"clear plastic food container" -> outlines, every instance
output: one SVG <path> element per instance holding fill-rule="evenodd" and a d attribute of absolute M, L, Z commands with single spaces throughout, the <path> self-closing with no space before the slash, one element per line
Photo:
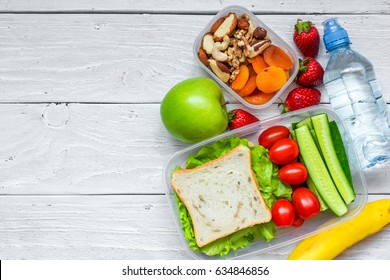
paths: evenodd
<path fill-rule="evenodd" d="M 299 69 L 298 57 L 294 49 L 292 48 L 270 28 L 251 12 L 245 8 L 240 6 L 229 6 L 220 11 L 207 25 L 198 35 L 193 45 L 194 56 L 200 66 L 224 88 L 228 92 L 240 102 L 246 106 L 253 109 L 262 109 L 267 107 L 273 103 L 287 88 L 293 81 Z M 255 27 L 262 27 L 267 30 L 267 33 L 273 45 L 275 45 L 285 51 L 292 61 L 293 64 L 289 72 L 289 77 L 284 85 L 274 94 L 272 98 L 265 103 L 258 105 L 251 104 L 233 90 L 228 84 L 224 82 L 208 67 L 202 63 L 198 56 L 198 51 L 201 46 L 204 35 L 209 33 L 211 28 L 216 21 L 221 18 L 228 15 L 230 13 L 234 13 L 238 16 L 245 14 L 251 18 Z"/>
<path fill-rule="evenodd" d="M 330 228 L 351 219 L 361 212 L 367 201 L 367 192 L 365 179 L 355 151 L 349 136 L 338 114 L 330 108 L 319 105 L 280 115 L 236 129 L 198 143 L 182 150 L 172 155 L 164 167 L 163 172 L 163 184 L 165 185 L 167 198 L 172 210 L 181 241 L 190 258 L 197 259 L 244 259 L 250 255 L 259 254 L 283 246 L 296 242 L 309 236 Z M 242 138 L 246 138 L 257 145 L 258 137 L 261 132 L 269 127 L 276 125 L 283 125 L 291 128 L 291 123 L 295 123 L 309 116 L 315 115 L 320 113 L 327 113 L 330 120 L 335 120 L 341 132 L 347 153 L 352 175 L 356 198 L 353 202 L 348 205 L 348 212 L 341 217 L 338 217 L 329 210 L 323 211 L 314 218 L 306 220 L 302 226 L 298 227 L 276 228 L 276 238 L 268 242 L 261 240 L 256 241 L 244 248 L 230 253 L 225 256 L 216 256 L 210 257 L 202 253 L 196 252 L 190 249 L 183 233 L 173 189 L 170 181 L 171 173 L 176 166 L 184 167 L 187 159 L 191 154 L 196 154 L 204 145 L 210 145 L 218 140 L 234 136 L 238 136 Z"/>

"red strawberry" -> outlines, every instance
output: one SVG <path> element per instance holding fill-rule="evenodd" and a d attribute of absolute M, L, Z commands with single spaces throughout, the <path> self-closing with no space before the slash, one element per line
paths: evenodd
<path fill-rule="evenodd" d="M 320 103 L 321 93 L 319 90 L 312 88 L 308 88 L 298 87 L 300 88 L 296 88 L 289 92 L 288 96 L 283 104 L 284 108 L 282 112 L 283 113 L 290 111 L 294 111 L 299 109 L 304 108 L 315 105 L 317 105 Z"/>
<path fill-rule="evenodd" d="M 316 27 L 309 21 L 304 22 L 298 18 L 295 28 L 293 39 L 296 45 L 303 55 L 315 58 L 317 56 L 319 49 L 320 38 L 319 33 Z"/>
<path fill-rule="evenodd" d="M 228 126 L 230 130 L 232 130 L 249 124 L 252 123 L 259 121 L 259 119 L 250 113 L 244 110 L 240 109 L 233 109 L 235 110 L 231 110 L 228 114 L 229 122 Z"/>
<path fill-rule="evenodd" d="M 313 58 L 309 57 L 306 57 L 301 60 L 302 59 L 299 59 L 300 67 L 299 66 L 299 71 L 295 80 L 298 85 L 306 87 L 311 87 L 320 86 L 323 82 L 324 69 L 323 68 L 319 62 Z"/>

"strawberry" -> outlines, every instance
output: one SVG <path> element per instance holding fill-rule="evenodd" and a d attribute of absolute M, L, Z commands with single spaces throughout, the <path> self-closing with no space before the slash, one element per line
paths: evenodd
<path fill-rule="evenodd" d="M 234 109 L 230 111 L 229 110 L 228 116 L 229 122 L 228 126 L 230 130 L 232 130 L 249 124 L 252 123 L 259 121 L 259 119 L 250 113 L 244 110 L 240 109 Z"/>
<path fill-rule="evenodd" d="M 297 75 L 295 79 L 295 81 L 298 85 L 306 87 L 311 87 L 320 86 L 323 82 L 324 69 L 323 68 L 319 62 L 313 58 L 309 57 L 306 57 L 301 60 L 300 58 L 299 61 L 299 70 Z"/>
<path fill-rule="evenodd" d="M 284 103 L 283 104 L 284 109 L 283 109 L 282 113 L 285 113 L 289 111 L 293 111 L 315 105 L 317 105 L 320 103 L 321 93 L 319 90 L 312 88 L 308 88 L 300 87 L 294 89 L 290 91 Z"/>
<path fill-rule="evenodd" d="M 309 21 L 304 22 L 298 18 L 295 28 L 293 39 L 296 45 L 303 55 L 315 58 L 318 55 L 320 39 L 319 33 L 316 27 Z"/>

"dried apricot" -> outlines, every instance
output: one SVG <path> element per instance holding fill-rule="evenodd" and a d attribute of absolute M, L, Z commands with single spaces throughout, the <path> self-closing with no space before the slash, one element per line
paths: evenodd
<path fill-rule="evenodd" d="M 263 52 L 263 57 L 265 62 L 270 66 L 275 66 L 280 67 L 286 70 L 289 70 L 292 66 L 293 63 L 291 59 L 286 53 L 285 51 L 278 47 L 274 45 L 270 45 L 270 46 L 266 48 Z"/>
<path fill-rule="evenodd" d="M 250 63 L 248 64 L 247 65 L 247 66 L 249 70 L 249 77 L 256 76 L 257 74 L 254 69 L 252 65 Z"/>
<path fill-rule="evenodd" d="M 249 68 L 245 65 L 244 64 L 239 67 L 239 72 L 235 79 L 233 81 L 231 85 L 232 89 L 237 92 L 243 88 L 247 82 L 249 78 Z"/>
<path fill-rule="evenodd" d="M 287 81 L 290 77 L 290 71 L 286 70 L 285 69 L 286 79 Z"/>
<path fill-rule="evenodd" d="M 253 92 L 253 93 L 243 98 L 249 103 L 255 105 L 261 105 L 266 103 L 270 100 L 271 100 L 275 93 L 264 93 L 257 89 Z"/>
<path fill-rule="evenodd" d="M 248 80 L 248 81 L 244 87 L 245 88 L 243 88 L 237 92 L 241 97 L 243 97 L 249 95 L 257 88 L 257 84 L 256 81 L 257 75 L 252 75 Z"/>
<path fill-rule="evenodd" d="M 270 93 L 275 92 L 281 88 L 283 87 L 283 86 L 286 82 L 286 74 L 284 70 L 282 68 L 274 66 L 271 66 L 266 68 L 257 75 L 256 82 L 257 86 L 259 90 L 265 93 Z"/>
<path fill-rule="evenodd" d="M 257 74 L 261 72 L 264 69 L 268 67 L 267 63 L 264 60 L 263 56 L 259 55 L 258 55 L 251 59 L 251 62 L 254 70 Z"/>

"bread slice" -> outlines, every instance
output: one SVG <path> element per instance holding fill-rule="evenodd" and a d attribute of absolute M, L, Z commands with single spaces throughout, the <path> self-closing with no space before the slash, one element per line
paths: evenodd
<path fill-rule="evenodd" d="M 185 169 L 174 172 L 171 181 L 173 187 L 179 197 L 186 207 L 192 219 L 197 246 L 201 247 L 211 242 L 245 228 L 258 224 L 267 222 L 271 220 L 271 214 L 259 190 L 258 183 L 254 173 L 251 167 L 251 154 L 248 147 L 240 145 L 228 153 L 219 158 L 192 169 Z"/>

